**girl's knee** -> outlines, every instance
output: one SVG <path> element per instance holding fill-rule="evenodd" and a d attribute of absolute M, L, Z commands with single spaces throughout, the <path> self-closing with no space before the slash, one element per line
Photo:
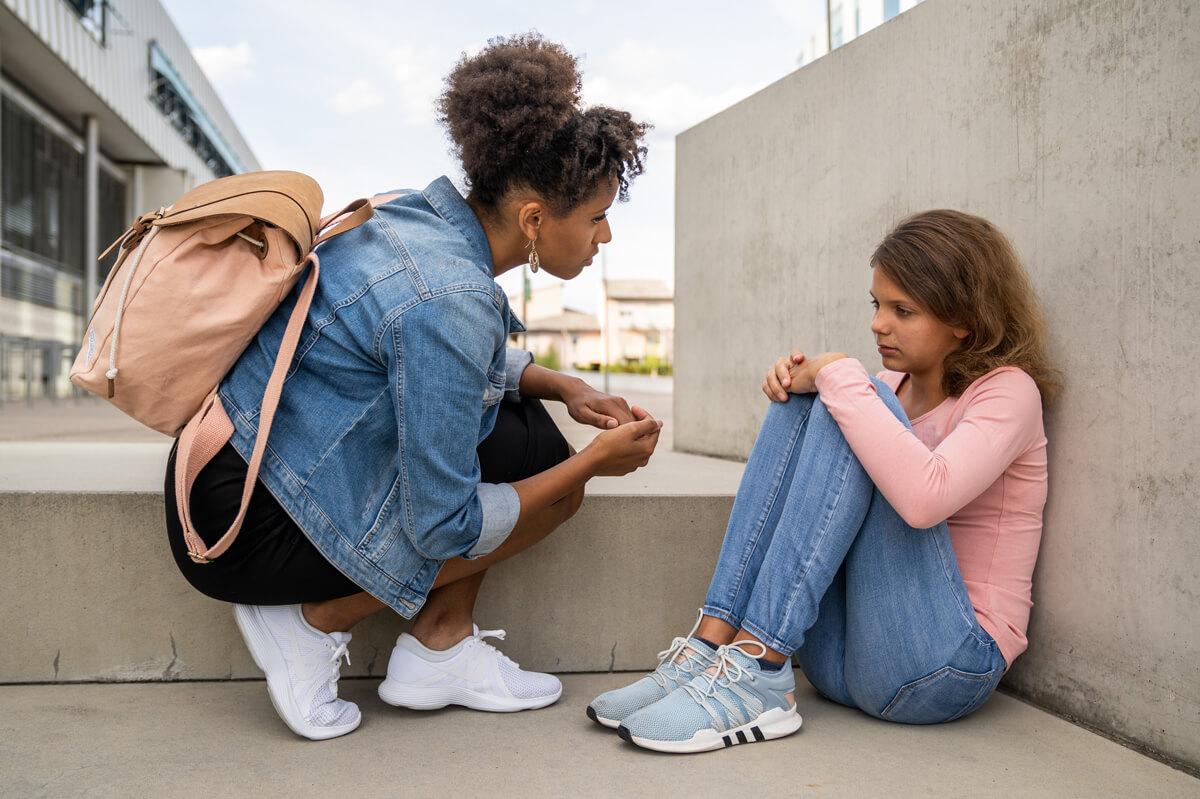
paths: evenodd
<path fill-rule="evenodd" d="M 901 403 L 892 389 L 885 383 L 877 377 L 872 377 L 871 381 L 875 387 L 879 397 L 883 402 L 893 413 L 899 419 L 909 426 L 909 421 Z"/>
<path fill-rule="evenodd" d="M 814 405 L 818 400 L 818 394 L 789 394 L 787 401 L 783 402 L 774 401 L 770 402 L 762 424 L 763 428 L 783 426 L 790 429 L 802 423 L 811 413 Z"/>

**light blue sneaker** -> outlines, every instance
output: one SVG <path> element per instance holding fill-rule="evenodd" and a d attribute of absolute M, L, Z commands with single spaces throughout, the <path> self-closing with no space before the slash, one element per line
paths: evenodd
<path fill-rule="evenodd" d="M 691 753 L 713 750 L 744 743 L 769 740 L 786 736 L 798 731 L 803 721 L 795 706 L 795 681 L 792 669 L 787 665 L 777 672 L 765 672 L 744 647 L 766 648 L 756 642 L 740 641 L 717 649 L 714 665 L 677 691 L 626 718 L 617 730 L 621 737 L 640 747 L 668 753 Z"/>
<path fill-rule="evenodd" d="M 615 729 L 629 715 L 656 702 L 690 681 L 713 663 L 714 651 L 710 646 L 692 637 L 701 622 L 698 614 L 697 622 L 687 637 L 675 637 L 667 650 L 658 653 L 659 663 L 655 670 L 631 685 L 604 693 L 590 703 L 586 711 L 589 718 L 604 726 Z"/>

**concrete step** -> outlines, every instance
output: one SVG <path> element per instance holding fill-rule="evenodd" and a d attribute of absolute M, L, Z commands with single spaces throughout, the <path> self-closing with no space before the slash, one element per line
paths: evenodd
<path fill-rule="evenodd" d="M 179 575 L 166 544 L 161 480 L 169 443 L 37 443 L 0 443 L 0 602 L 11 621 L 0 632 L 0 682 L 42 682 L 231 679 L 259 676 L 234 624 L 229 606 L 197 594 Z M 623 478 L 599 478 L 589 485 L 590 494 L 578 515 L 539 545 L 488 573 L 475 617 L 482 628 L 506 628 L 505 652 L 529 667 L 559 672 L 647 669 L 670 639 L 690 628 L 708 583 L 743 464 L 664 451 L 656 454 L 650 466 Z M 396 636 L 408 625 L 393 614 L 380 614 L 355 629 L 347 676 L 381 675 Z"/>
<path fill-rule="evenodd" d="M 580 674 L 564 676 L 564 694 L 556 706 L 518 714 L 486 714 L 455 707 L 423 713 L 384 706 L 375 696 L 376 680 L 342 680 L 341 695 L 358 703 L 364 713 L 361 728 L 346 737 L 316 744 L 293 736 L 277 718 L 260 681 L 155 684 L 0 686 L 0 736 L 0 795 L 8 797 L 193 797 L 400 796 L 511 797 L 714 796 L 929 797 L 1022 797 L 1054 799 L 1117 797 L 1193 798 L 1200 795 L 1200 781 L 1002 694 L 995 696 L 974 715 L 951 724 L 916 727 L 888 724 L 818 698 L 800 678 L 796 699 L 805 724 L 799 733 L 784 739 L 690 757 L 659 755 L 638 750 L 584 717 L 584 706 L 598 693 L 628 683 L 636 674 Z"/>

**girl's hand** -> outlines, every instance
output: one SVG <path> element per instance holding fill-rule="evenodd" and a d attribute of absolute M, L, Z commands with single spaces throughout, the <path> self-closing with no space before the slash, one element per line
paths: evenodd
<path fill-rule="evenodd" d="M 635 406 L 631 410 L 634 421 L 610 428 L 601 433 L 585 448 L 585 452 L 594 453 L 599 462 L 594 473 L 598 476 L 620 476 L 646 465 L 657 444 L 662 422 L 654 419 L 643 409 Z"/>
<path fill-rule="evenodd" d="M 793 389 L 792 369 L 798 365 L 804 363 L 806 357 L 801 350 L 795 349 L 789 355 L 779 358 L 769 371 L 763 381 L 762 388 L 767 397 L 773 401 L 783 402 L 787 400 L 787 395 L 789 391 L 793 393 L 805 393 Z"/>
<path fill-rule="evenodd" d="M 572 378 L 560 388 L 560 395 L 571 417 L 579 423 L 593 426 L 605 430 L 636 420 L 628 404 L 623 398 L 596 390 L 580 378 Z"/>
<path fill-rule="evenodd" d="M 763 392 L 773 401 L 786 401 L 788 393 L 800 394 L 817 392 L 815 380 L 820 369 L 836 360 L 847 357 L 844 353 L 827 352 L 809 360 L 801 350 L 793 350 L 789 356 L 781 357 L 768 373 L 763 382 Z"/>

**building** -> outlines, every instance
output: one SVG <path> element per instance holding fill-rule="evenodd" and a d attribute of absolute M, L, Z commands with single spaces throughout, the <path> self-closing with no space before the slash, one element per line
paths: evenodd
<path fill-rule="evenodd" d="M 803 44 L 799 60 L 802 66 L 832 51 L 903 12 L 919 4 L 923 0 L 826 0 L 825 28 L 813 33 Z"/>
<path fill-rule="evenodd" d="M 595 315 L 564 308 L 560 314 L 531 320 L 528 324 L 525 339 L 525 347 L 534 353 L 539 363 L 564 369 L 598 369 L 603 361 L 603 338 L 598 320 Z"/>
<path fill-rule="evenodd" d="M 564 284 L 557 283 L 530 290 L 526 296 L 518 294 L 509 296 L 510 307 L 526 325 L 526 333 L 515 336 L 515 345 L 529 350 L 541 364 L 564 369 L 598 369 L 603 359 L 603 343 L 598 318 L 594 315 L 566 308 L 563 299 Z"/>
<path fill-rule="evenodd" d="M 664 282 L 657 280 L 608 280 L 601 283 L 600 308 L 600 326 L 604 336 L 605 362 L 613 365 L 657 371 L 669 368 L 673 360 L 674 310 L 674 294 Z"/>
<path fill-rule="evenodd" d="M 566 308 L 563 302 L 563 284 L 556 284 L 532 290 L 526 298 L 516 294 L 509 297 L 510 305 L 526 326 L 526 334 L 516 336 L 516 343 L 532 352 L 541 363 L 556 363 L 561 368 L 600 370 L 606 362 L 617 368 L 665 372 L 672 363 L 674 315 L 673 294 L 664 282 L 655 280 L 610 280 L 601 282 L 598 303 L 600 314 L 590 314 Z"/>
<path fill-rule="evenodd" d="M 97 265 L 97 257 L 139 212 L 169 204 L 190 187 L 217 177 L 258 169 L 258 164 L 158 0 L 0 0 L 0 185 L 0 398 L 62 394 L 70 389 L 64 376 L 77 348 L 91 304 L 114 258 Z"/>

